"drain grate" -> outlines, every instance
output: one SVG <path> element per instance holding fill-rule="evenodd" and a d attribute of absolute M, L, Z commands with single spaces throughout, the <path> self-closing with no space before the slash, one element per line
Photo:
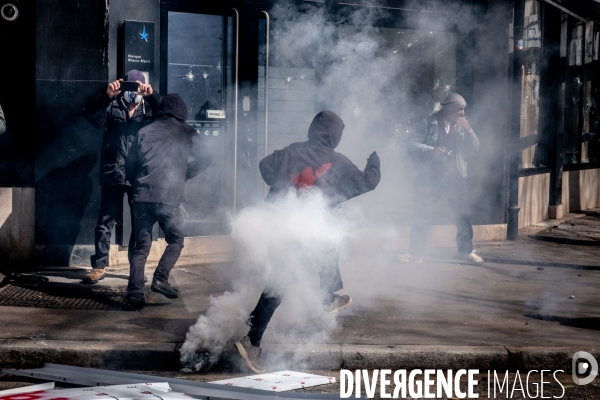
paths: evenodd
<path fill-rule="evenodd" d="M 124 303 L 124 298 L 126 294 L 126 290 L 122 289 L 96 289 L 82 288 L 66 285 L 62 286 L 50 285 L 32 285 L 22 286 L 9 284 L 0 288 L 0 306 L 43 308 L 81 310 L 110 310 L 125 311 L 126 307 Z M 146 291 L 144 296 L 148 297 L 150 291 Z"/>

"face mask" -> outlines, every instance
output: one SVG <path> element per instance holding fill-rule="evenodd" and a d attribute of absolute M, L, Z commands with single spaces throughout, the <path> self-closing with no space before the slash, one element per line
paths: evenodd
<path fill-rule="evenodd" d="M 130 103 L 137 104 L 141 102 L 143 97 L 142 95 L 136 94 L 133 92 L 125 91 L 123 95 L 125 102 L 129 104 Z"/>

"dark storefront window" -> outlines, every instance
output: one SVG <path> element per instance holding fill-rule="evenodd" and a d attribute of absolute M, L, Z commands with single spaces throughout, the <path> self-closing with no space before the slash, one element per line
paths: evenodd
<path fill-rule="evenodd" d="M 540 86 L 541 34 L 540 2 L 532 0 L 528 0 L 525 5 L 525 27 L 522 47 L 523 64 L 521 74 L 521 85 L 522 91 L 521 96 L 520 141 L 521 154 L 520 169 L 541 168 L 546 166 L 545 136 L 541 135 L 540 129 Z"/>
<path fill-rule="evenodd" d="M 568 52 L 567 56 L 568 64 L 566 77 L 564 85 L 565 95 L 565 141 L 564 156 L 565 164 L 597 164 L 600 160 L 600 150 L 598 132 L 598 114 L 596 105 L 598 100 L 598 82 L 595 77 L 598 67 L 598 50 L 600 35 L 597 24 L 591 21 L 586 23 L 573 19 L 568 19 L 568 29 L 562 29 L 562 36 L 568 35 L 566 39 Z"/>

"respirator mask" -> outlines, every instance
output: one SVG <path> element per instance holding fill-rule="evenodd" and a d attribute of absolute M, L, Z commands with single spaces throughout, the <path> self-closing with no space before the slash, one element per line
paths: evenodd
<path fill-rule="evenodd" d="M 138 104 L 142 101 L 143 97 L 143 96 L 130 91 L 125 91 L 123 94 L 123 98 L 126 103 L 129 104 Z"/>

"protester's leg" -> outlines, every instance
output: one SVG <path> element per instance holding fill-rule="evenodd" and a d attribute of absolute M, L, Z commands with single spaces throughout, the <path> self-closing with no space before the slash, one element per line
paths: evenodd
<path fill-rule="evenodd" d="M 437 193 L 434 183 L 425 182 L 420 184 L 415 191 L 415 197 L 413 203 L 413 209 L 412 224 L 410 234 L 410 244 L 409 251 L 412 256 L 419 259 L 423 255 L 429 229 L 435 218 L 435 212 L 437 200 L 436 197 Z"/>
<path fill-rule="evenodd" d="M 156 221 L 156 217 L 153 210 L 155 203 L 134 202 L 133 205 L 135 236 L 136 239 L 133 252 L 131 259 L 130 274 L 127 290 L 130 297 L 138 300 L 143 299 L 144 277 L 145 264 L 152 245 L 152 227 Z"/>
<path fill-rule="evenodd" d="M 282 301 L 282 296 L 266 289 L 265 288 L 255 308 L 252 312 L 249 318 L 248 323 L 251 327 L 248 334 L 234 344 L 240 355 L 250 369 L 256 373 L 265 373 L 266 369 L 261 364 L 261 354 L 262 350 L 260 347 L 263 335 L 275 311 Z"/>
<path fill-rule="evenodd" d="M 135 230 L 134 225 L 135 221 L 133 209 L 133 191 L 132 187 L 127 187 L 126 191 L 128 202 L 130 214 L 131 228 L 131 232 L 128 245 L 128 259 L 131 266 L 132 262 L 132 258 L 135 244 Z"/>
<path fill-rule="evenodd" d="M 123 190 L 120 186 L 102 185 L 101 190 L 100 208 L 97 221 L 97 225 L 95 229 L 95 253 L 91 258 L 91 264 L 93 269 L 104 269 L 108 264 L 111 236 L 111 232 L 116 222 L 120 219 L 122 208 Z"/>
<path fill-rule="evenodd" d="M 248 336 L 252 345 L 256 347 L 260 347 L 261 342 L 264 332 L 274 313 L 277 308 L 281 303 L 282 299 L 282 295 L 275 294 L 265 290 L 261 295 L 259 300 L 255 308 L 250 315 L 249 321 L 251 326 Z"/>
<path fill-rule="evenodd" d="M 448 196 L 447 198 L 455 215 L 455 222 L 457 230 L 456 238 L 458 253 L 463 254 L 470 254 L 473 250 L 473 246 L 472 242 L 473 236 L 473 231 L 471 219 L 469 198 L 468 191 L 468 187 L 466 179 L 462 178 L 448 188 Z"/>
<path fill-rule="evenodd" d="M 334 291 L 335 292 L 343 288 L 343 284 L 339 268 L 338 257 L 339 259 L 339 248 L 335 246 L 329 246 L 323 250 L 318 261 L 319 263 L 319 269 L 320 285 L 324 304 L 331 304 L 335 299 Z"/>
<path fill-rule="evenodd" d="M 168 245 L 163 254 L 160 260 L 157 268 L 154 274 L 154 280 L 164 281 L 168 281 L 170 272 L 174 266 L 178 259 L 184 246 L 183 214 L 180 206 L 164 205 L 157 205 L 158 209 L 157 213 L 159 225 L 165 234 L 165 239 Z"/>
<path fill-rule="evenodd" d="M 410 254 L 416 257 L 422 257 L 427 236 L 429 229 L 429 225 L 422 221 L 418 221 L 412 225 L 410 232 L 410 245 L 409 250 Z"/>

